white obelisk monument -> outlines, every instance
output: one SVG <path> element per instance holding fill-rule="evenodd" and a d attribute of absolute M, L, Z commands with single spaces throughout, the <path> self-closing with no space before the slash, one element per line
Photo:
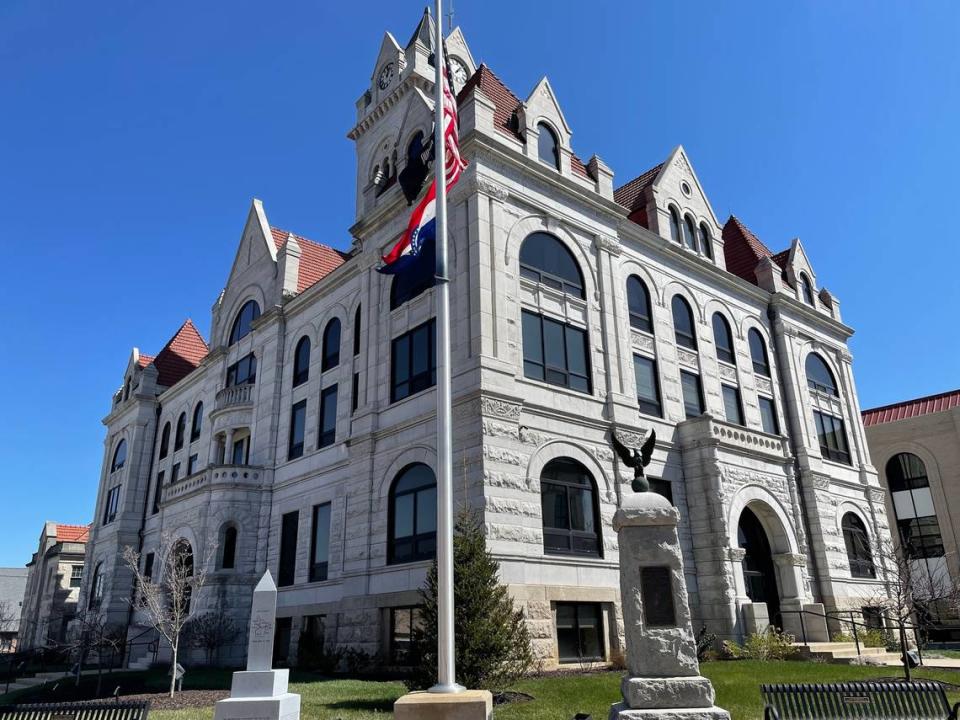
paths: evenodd
<path fill-rule="evenodd" d="M 289 669 L 272 669 L 272 660 L 276 615 L 277 589 L 268 569 L 254 589 L 251 610 L 246 671 L 233 672 L 230 698 L 216 702 L 214 720 L 300 720 L 300 695 L 288 692 Z"/>

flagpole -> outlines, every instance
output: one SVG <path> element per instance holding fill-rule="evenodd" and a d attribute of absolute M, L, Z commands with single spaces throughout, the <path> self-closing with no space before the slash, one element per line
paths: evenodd
<path fill-rule="evenodd" d="M 454 646 L 453 533 L 451 391 L 449 295 L 449 282 L 447 265 L 446 161 L 443 104 L 443 74 L 445 70 L 443 47 L 441 0 L 436 0 L 434 54 L 435 76 L 435 130 L 436 234 L 435 238 L 437 319 L 436 323 L 437 381 L 437 554 L 438 580 L 437 611 L 438 619 L 438 683 L 429 690 L 435 693 L 456 693 L 465 689 L 456 683 Z"/>

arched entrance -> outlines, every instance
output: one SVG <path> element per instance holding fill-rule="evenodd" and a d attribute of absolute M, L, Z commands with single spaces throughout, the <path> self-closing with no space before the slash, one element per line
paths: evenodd
<path fill-rule="evenodd" d="M 783 623 L 780 617 L 780 596 L 771 547 L 767 534 L 759 519 L 751 509 L 745 507 L 740 516 L 738 527 L 738 544 L 745 552 L 742 562 L 743 574 L 746 594 L 752 602 L 766 604 L 770 622 L 779 626 Z"/>

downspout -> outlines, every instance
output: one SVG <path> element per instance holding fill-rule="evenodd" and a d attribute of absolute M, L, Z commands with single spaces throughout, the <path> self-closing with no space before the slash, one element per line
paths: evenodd
<path fill-rule="evenodd" d="M 788 424 L 793 419 L 795 420 L 789 434 L 795 475 L 794 481 L 807 541 L 807 553 L 810 563 L 810 572 L 807 576 L 811 577 L 815 601 L 823 602 L 823 594 L 817 556 L 812 546 L 812 528 L 802 484 L 801 468 L 798 457 L 797 445 L 802 437 L 802 430 L 798 425 L 796 412 L 792 418 L 790 414 L 785 412 Z M 789 389 L 785 380 L 783 369 L 789 367 L 788 353 L 782 333 L 777 330 L 777 324 L 784 324 L 778 310 L 773 305 L 768 305 L 768 317 L 771 323 L 772 335 L 774 340 L 773 349 L 777 357 L 778 379 L 782 396 L 785 404 L 784 410 L 788 411 L 787 402 Z"/>

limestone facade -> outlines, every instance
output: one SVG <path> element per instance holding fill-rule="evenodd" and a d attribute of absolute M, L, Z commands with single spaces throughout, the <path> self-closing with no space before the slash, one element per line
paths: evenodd
<path fill-rule="evenodd" d="M 538 654 L 549 665 L 561 660 L 557 619 L 578 602 L 598 611 L 602 660 L 622 651 L 617 538 L 610 524 L 633 475 L 616 462 L 609 444 L 611 430 L 632 443 L 654 428 L 658 439 L 649 473 L 668 482 L 681 517 L 679 533 L 694 624 L 733 639 L 743 634 L 741 606 L 751 603 L 737 527 L 745 507 L 757 516 L 769 542 L 769 577 L 783 611 L 819 602 L 829 609 L 858 608 L 882 586 L 882 567 L 873 579 L 852 578 L 840 528 L 842 509 L 858 514 L 871 536 L 888 534 L 883 493 L 867 452 L 847 341 L 853 331 L 841 321 L 838 301 L 822 289 L 807 302 L 801 279 L 816 288 L 817 278 L 798 240 L 775 263 L 770 252 L 750 265 L 747 279 L 728 269 L 727 229 L 717 219 L 682 146 L 650 173 L 637 210 L 615 199 L 613 173 L 597 156 L 583 164 L 572 150 L 570 128 L 547 79 L 521 102 L 485 66 L 477 68 L 459 28 L 448 39 L 449 51 L 469 81 L 459 82 L 462 149 L 471 164 L 449 197 L 455 500 L 480 513 L 503 579 L 527 614 Z M 106 581 L 99 608 L 126 623 L 131 580 L 117 556 L 126 544 L 152 553 L 164 534 L 188 539 L 198 559 L 210 555 L 211 582 L 194 601 L 196 611 L 228 612 L 245 628 L 251 590 L 266 568 L 278 579 L 279 655 L 295 659 L 300 632 L 320 628 L 326 643 L 356 647 L 391 663 L 405 619 L 392 609 L 415 606 L 430 560 L 393 561 L 390 538 L 400 524 L 391 520 L 392 483 L 408 465 L 435 463 L 435 393 L 431 387 L 394 401 L 395 340 L 436 316 L 432 288 L 391 309 L 392 278 L 375 270 L 406 225 L 410 213 L 394 177 L 416 132 L 430 133 L 432 74 L 421 26 L 404 48 L 387 33 L 349 134 L 357 150 L 357 210 L 350 247 L 304 283 L 304 270 L 320 256 L 319 245 L 271 226 L 260 201 L 253 202 L 226 285 L 213 304 L 209 345 L 171 386 L 160 381 L 170 372 L 135 349 L 107 417 L 102 478 L 87 565 L 101 567 Z M 545 551 L 542 474 L 549 462 L 569 458 L 588 474 L 598 526 L 593 554 L 563 555 Z M 586 392 L 529 378 L 525 372 L 522 312 L 555 321 L 586 337 Z M 583 293 L 570 293 L 520 272 L 519 257 L 524 240 L 543 232 L 565 247 L 579 268 Z M 844 422 L 849 461 L 828 460 L 821 449 L 813 413 L 818 407 Z M 640 413 L 633 357 L 654 359 L 661 411 Z M 325 579 L 311 578 L 314 506 L 330 504 Z M 710 236 L 710 252 L 671 239 L 670 207 L 690 215 Z M 641 278 L 650 295 L 649 329 L 631 328 L 626 288 L 630 275 Z M 161 456 L 163 428 L 185 414 L 187 437 L 197 403 L 203 403 L 199 434 Z M 677 345 L 671 304 L 679 294 L 692 308 L 695 349 Z M 809 389 L 804 362 L 814 351 L 828 365 L 837 386 L 836 395 Z M 700 376 L 704 414 L 687 420 L 680 371 Z M 337 387 L 335 437 L 320 433 L 321 392 Z M 719 361 L 712 325 L 718 311 L 732 328 L 732 357 Z M 291 425 L 299 402 L 306 401 L 302 455 L 290 460 Z M 230 343 L 239 313 L 251 299 L 262 309 L 248 334 Z M 294 385 L 295 354 L 303 336 L 311 340 L 308 380 Z M 748 337 L 759 332 L 770 360 L 766 374 L 754 373 Z M 334 318 L 340 322 L 339 358 L 324 369 L 325 334 Z M 256 383 L 228 386 L 237 362 L 256 356 Z M 730 423 L 722 386 L 738 389 L 743 419 Z M 236 561 L 226 569 L 219 558 L 229 528 L 236 528 Z M 764 432 L 758 394 L 773 399 L 774 432 Z M 120 487 L 117 519 L 100 523 L 108 493 Z M 537 150 L 546 132 L 555 140 L 555 162 L 541 162 Z M 127 441 L 128 462 L 115 473 L 110 468 L 119 441 Z M 280 580 L 282 548 L 294 560 L 289 584 Z M 239 661 L 246 641 L 238 638 L 223 659 Z M 152 507 L 160 472 L 165 474 L 155 513 Z M 144 632 L 134 612 L 130 636 Z"/>

